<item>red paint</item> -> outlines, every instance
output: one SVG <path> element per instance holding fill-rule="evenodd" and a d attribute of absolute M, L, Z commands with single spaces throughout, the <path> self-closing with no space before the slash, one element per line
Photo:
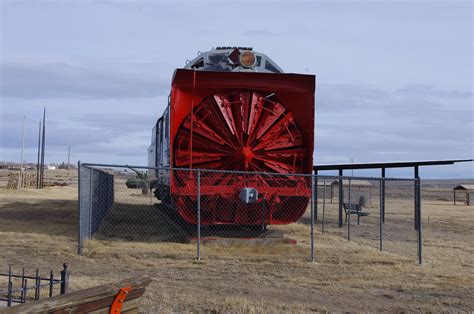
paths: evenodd
<path fill-rule="evenodd" d="M 314 99 L 315 77 L 311 75 L 240 72 L 208 72 L 177 69 L 173 78 L 171 98 L 170 141 L 172 166 L 176 168 L 189 168 L 267 172 L 288 174 L 297 173 L 311 174 L 314 136 Z M 201 172 L 201 192 L 202 224 L 235 224 L 258 225 L 262 223 L 262 200 L 266 202 L 265 224 L 287 224 L 297 221 L 307 208 L 311 190 L 310 179 L 301 177 L 211 173 Z M 196 178 L 193 172 L 175 172 L 171 179 L 171 192 L 181 216 L 190 223 L 196 223 Z M 237 196 L 243 187 L 254 187 L 260 192 L 259 204 L 243 204 Z"/>
<path fill-rule="evenodd" d="M 119 291 L 115 297 L 113 303 L 111 304 L 109 314 L 114 314 L 121 313 L 122 307 L 129 292 L 132 291 L 132 287 L 124 287 L 119 289 Z"/>

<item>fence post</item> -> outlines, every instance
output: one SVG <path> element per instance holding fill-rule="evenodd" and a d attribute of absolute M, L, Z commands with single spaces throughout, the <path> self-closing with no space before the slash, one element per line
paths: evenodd
<path fill-rule="evenodd" d="M 23 288 L 27 287 L 25 285 L 25 280 L 27 280 L 23 277 L 25 277 L 25 269 L 23 266 L 22 271 L 21 282 L 22 286 L 21 287 L 20 298 L 20 302 L 23 303 L 25 293 L 25 289 Z"/>
<path fill-rule="evenodd" d="M 25 277 L 23 281 L 22 279 L 22 292 L 21 299 L 21 303 L 25 303 L 26 302 L 27 286 L 27 280 Z"/>
<path fill-rule="evenodd" d="M 11 307 L 12 303 L 12 295 L 13 285 L 12 281 L 9 280 L 8 285 L 8 290 L 7 303 L 7 307 Z"/>
<path fill-rule="evenodd" d="M 314 182 L 312 190 L 312 194 L 313 192 L 315 196 L 314 199 L 314 219 L 317 223 L 318 219 L 318 171 L 316 170 L 314 170 Z"/>
<path fill-rule="evenodd" d="M 53 272 L 51 269 L 50 273 L 49 286 L 49 297 L 52 297 L 53 296 L 53 292 L 54 278 Z"/>
<path fill-rule="evenodd" d="M 89 210 L 88 215 L 89 213 L 88 230 L 88 239 L 91 240 L 92 236 L 92 213 L 94 209 L 93 206 L 93 195 L 92 197 L 93 189 L 93 168 L 89 167 L 88 166 L 89 174 Z"/>
<path fill-rule="evenodd" d="M 348 232 L 347 237 L 348 237 L 348 241 L 350 241 L 350 236 L 351 214 L 352 207 L 351 204 L 351 180 L 349 177 L 349 184 L 348 201 L 348 208 L 346 213 L 347 217 L 347 223 L 348 227 L 347 228 Z"/>
<path fill-rule="evenodd" d="M 418 222 L 419 218 L 418 213 L 418 187 L 417 187 L 419 176 L 419 168 L 420 167 L 416 166 L 414 168 L 414 173 L 415 183 L 414 181 L 415 189 L 415 193 L 417 193 L 414 204 L 415 208 L 414 213 L 414 227 L 415 231 L 418 231 Z"/>
<path fill-rule="evenodd" d="M 382 223 L 385 223 L 385 185 L 385 180 L 386 172 L 385 168 L 382 168 L 382 172 L 381 191 L 382 191 L 381 195 L 383 195 L 383 198 L 381 198 L 381 207 Z"/>
<path fill-rule="evenodd" d="M 78 176 L 78 242 L 77 253 L 78 255 L 82 255 L 82 245 L 81 226 L 82 228 L 81 219 L 81 162 L 79 161 L 77 162 Z"/>
<path fill-rule="evenodd" d="M 420 180 L 418 177 L 416 180 L 415 198 L 417 207 L 416 206 L 417 226 L 418 250 L 418 262 L 421 266 L 422 262 L 422 232 L 421 211 L 421 191 Z"/>
<path fill-rule="evenodd" d="M 37 300 L 39 300 L 40 294 L 40 286 L 41 284 L 39 271 L 40 270 L 36 269 L 35 278 L 35 295 L 34 299 Z"/>
<path fill-rule="evenodd" d="M 344 199 L 343 192 L 343 178 L 342 180 L 343 170 L 341 169 L 339 169 L 339 201 L 338 214 L 339 218 L 338 220 L 339 228 L 342 228 L 343 224 L 343 217 L 342 219 L 343 211 L 343 203 Z"/>
<path fill-rule="evenodd" d="M 65 262 L 63 265 L 63 269 L 61 272 L 61 278 L 60 293 L 61 295 L 67 293 L 69 282 L 69 275 L 68 266 Z"/>
<path fill-rule="evenodd" d="M 323 186 L 324 184 L 323 191 L 323 200 L 322 217 L 322 234 L 324 234 L 324 228 L 325 216 L 325 212 L 326 194 L 326 180 L 324 177 L 323 182 Z"/>
<path fill-rule="evenodd" d="M 311 262 L 315 262 L 314 251 L 314 229 L 315 209 L 315 195 L 314 182 L 315 177 L 311 176 L 311 224 L 311 232 L 310 236 L 311 240 Z M 317 197 L 316 200 L 317 202 Z"/>
<path fill-rule="evenodd" d="M 383 251 L 383 224 L 384 220 L 383 215 L 384 217 L 384 211 L 383 206 L 384 206 L 383 202 L 384 192 L 383 194 L 384 189 L 384 178 L 381 178 L 379 182 L 379 186 L 380 198 L 379 203 L 380 203 L 379 207 L 380 212 L 379 227 L 379 247 L 380 251 Z"/>
<path fill-rule="evenodd" d="M 7 303 L 7 307 L 10 307 L 12 304 L 12 289 L 13 291 L 12 275 L 11 266 L 9 266 L 8 279 L 8 288 Z"/>
<path fill-rule="evenodd" d="M 200 186 L 200 171 L 198 168 L 197 173 L 197 222 L 197 260 L 200 261 L 201 259 L 200 249 L 201 235 L 201 208 L 200 199 L 201 195 Z"/>

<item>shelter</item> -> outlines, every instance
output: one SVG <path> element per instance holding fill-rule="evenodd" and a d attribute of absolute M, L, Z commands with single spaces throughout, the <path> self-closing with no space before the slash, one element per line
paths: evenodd
<path fill-rule="evenodd" d="M 329 179 L 321 179 L 317 180 L 317 186 L 318 196 L 318 200 L 323 198 L 330 199 L 332 194 L 331 189 L 331 185 L 333 181 L 333 180 Z"/>
<path fill-rule="evenodd" d="M 351 187 L 351 202 L 357 203 L 362 195 L 363 196 L 367 204 L 371 204 L 372 198 L 372 185 L 369 181 L 365 180 L 350 180 L 350 183 L 347 179 L 343 181 L 343 188 L 348 192 L 349 186 L 349 182 Z M 334 180 L 331 184 L 331 191 L 330 198 L 332 203 L 334 198 L 337 200 L 339 196 L 339 180 Z M 349 193 L 345 191 L 344 196 L 347 198 L 349 195 Z"/>
<path fill-rule="evenodd" d="M 465 199 L 464 197 L 465 203 L 466 205 L 470 205 L 471 200 L 473 203 L 474 201 L 474 184 L 462 184 L 457 186 L 453 188 L 454 196 L 454 205 L 456 205 L 456 194 L 462 192 L 460 193 L 465 194 Z"/>
<path fill-rule="evenodd" d="M 419 167 L 425 166 L 449 165 L 461 162 L 472 162 L 474 159 L 457 159 L 453 160 L 440 160 L 418 161 L 390 162 L 360 163 L 315 165 L 313 167 L 314 174 L 317 175 L 319 171 L 333 170 L 337 170 L 341 178 L 344 170 L 365 169 L 381 169 L 381 178 L 385 178 L 386 169 L 391 168 L 400 168 L 413 167 L 414 171 L 414 178 L 418 183 L 420 182 Z M 416 190 L 415 205 L 415 230 L 421 221 L 418 216 L 421 206 L 421 198 L 419 184 Z M 343 198 L 344 194 L 343 187 L 340 187 L 339 193 L 340 195 L 338 212 L 339 220 L 338 222 L 341 229 L 343 226 Z M 381 197 L 382 217 L 382 221 L 385 221 L 385 214 L 384 210 L 385 206 L 385 182 L 381 180 Z M 317 202 L 316 204 L 316 218 L 317 216 Z"/>

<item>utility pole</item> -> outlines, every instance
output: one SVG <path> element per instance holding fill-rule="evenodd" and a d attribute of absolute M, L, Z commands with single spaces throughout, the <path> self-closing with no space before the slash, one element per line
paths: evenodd
<path fill-rule="evenodd" d="M 44 106 L 43 121 L 42 138 L 42 142 L 41 161 L 40 180 L 40 188 L 43 188 L 44 186 L 44 164 L 45 146 L 45 119 L 46 109 Z"/>
<path fill-rule="evenodd" d="M 69 173 L 70 167 L 70 154 L 71 148 L 69 145 L 68 149 L 68 153 L 67 166 L 67 175 L 69 179 L 70 182 L 70 171 Z"/>
<path fill-rule="evenodd" d="M 18 184 L 18 189 L 19 189 L 23 188 L 24 178 L 23 170 L 24 164 L 23 165 L 24 151 L 24 144 L 25 128 L 25 124 L 26 116 L 24 115 L 23 119 L 22 138 L 21 158 L 20 163 L 20 170 Z"/>
<path fill-rule="evenodd" d="M 40 162 L 41 144 L 41 129 L 42 123 L 40 119 L 39 124 L 38 140 L 38 144 L 37 163 L 37 168 L 36 183 L 36 187 L 38 190 L 40 183 Z"/>

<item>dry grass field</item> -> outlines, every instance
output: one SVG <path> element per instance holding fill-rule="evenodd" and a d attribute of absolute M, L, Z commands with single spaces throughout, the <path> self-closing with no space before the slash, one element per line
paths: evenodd
<path fill-rule="evenodd" d="M 432 198 L 423 201 L 424 250 L 424 265 L 418 266 L 414 258 L 388 252 L 380 252 L 372 247 L 352 241 L 350 244 L 335 232 L 320 233 L 320 225 L 316 231 L 316 263 L 309 263 L 309 224 L 301 223 L 283 227 L 286 235 L 297 240 L 298 244 L 203 246 L 203 261 L 195 261 L 196 246 L 192 244 L 130 241 L 107 238 L 87 242 L 82 257 L 77 255 L 77 187 L 52 187 L 41 190 L 30 189 L 18 191 L 0 189 L 0 267 L 11 265 L 18 269 L 24 266 L 29 269 L 37 267 L 44 272 L 50 269 L 60 270 L 63 262 L 69 263 L 71 271 L 71 289 L 75 290 L 142 274 L 152 277 L 153 281 L 142 302 L 143 312 L 234 312 L 238 313 L 267 312 L 357 311 L 405 311 L 472 311 L 474 307 L 474 206 L 453 206 L 451 202 Z"/>

